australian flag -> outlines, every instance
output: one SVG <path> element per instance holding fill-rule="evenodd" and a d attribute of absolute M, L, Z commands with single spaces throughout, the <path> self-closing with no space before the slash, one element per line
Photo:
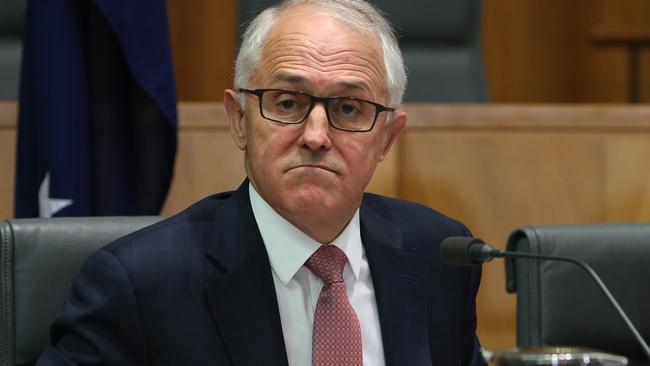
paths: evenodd
<path fill-rule="evenodd" d="M 26 14 L 20 89 L 15 208 L 15 217 L 89 216 L 104 215 L 146 215 L 159 213 L 166 197 L 172 176 L 177 142 L 177 121 L 176 98 L 165 0 L 29 0 Z"/>

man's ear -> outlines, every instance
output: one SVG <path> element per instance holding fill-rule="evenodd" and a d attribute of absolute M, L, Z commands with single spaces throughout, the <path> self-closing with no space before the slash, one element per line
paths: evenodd
<path fill-rule="evenodd" d="M 224 106 L 228 115 L 231 135 L 235 143 L 242 151 L 246 150 L 247 140 L 246 128 L 242 106 L 240 105 L 239 94 L 233 90 L 227 88 L 224 92 Z"/>
<path fill-rule="evenodd" d="M 405 130 L 407 122 L 407 113 L 401 109 L 399 109 L 393 112 L 392 121 L 386 127 L 386 134 L 385 138 L 382 152 L 379 161 L 383 161 L 387 155 L 392 145 L 399 135 Z"/>

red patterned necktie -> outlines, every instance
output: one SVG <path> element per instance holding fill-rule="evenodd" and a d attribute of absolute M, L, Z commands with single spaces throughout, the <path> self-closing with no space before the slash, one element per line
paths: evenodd
<path fill-rule="evenodd" d="M 337 365 L 363 365 L 362 350 L 362 341 L 359 321 L 355 312 L 348 299 L 342 276 L 343 269 L 347 259 L 344 253 L 334 245 L 323 245 L 305 262 L 306 267 L 325 282 L 319 296 L 315 311 L 314 318 L 312 346 L 312 365 L 316 366 Z"/>

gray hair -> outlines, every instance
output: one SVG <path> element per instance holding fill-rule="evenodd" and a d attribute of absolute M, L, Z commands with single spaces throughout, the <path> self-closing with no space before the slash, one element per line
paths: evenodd
<path fill-rule="evenodd" d="M 364 33 L 377 35 L 383 52 L 383 58 L 386 71 L 386 87 L 391 107 L 398 107 L 401 103 L 406 85 L 406 73 L 401 52 L 392 26 L 384 17 L 379 9 L 363 0 L 285 0 L 267 9 L 254 18 L 247 28 L 242 38 L 242 42 L 235 65 L 234 88 L 246 88 L 259 61 L 263 43 L 282 10 L 300 4 L 313 4 L 318 6 L 326 15 L 331 16 Z"/>

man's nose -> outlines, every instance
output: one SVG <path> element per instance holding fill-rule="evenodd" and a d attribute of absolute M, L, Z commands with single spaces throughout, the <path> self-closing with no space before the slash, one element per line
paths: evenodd
<path fill-rule="evenodd" d="M 331 146 L 330 132 L 331 132 L 325 107 L 322 103 L 317 103 L 312 109 L 304 122 L 303 131 L 300 144 L 312 150 L 329 149 Z"/>

